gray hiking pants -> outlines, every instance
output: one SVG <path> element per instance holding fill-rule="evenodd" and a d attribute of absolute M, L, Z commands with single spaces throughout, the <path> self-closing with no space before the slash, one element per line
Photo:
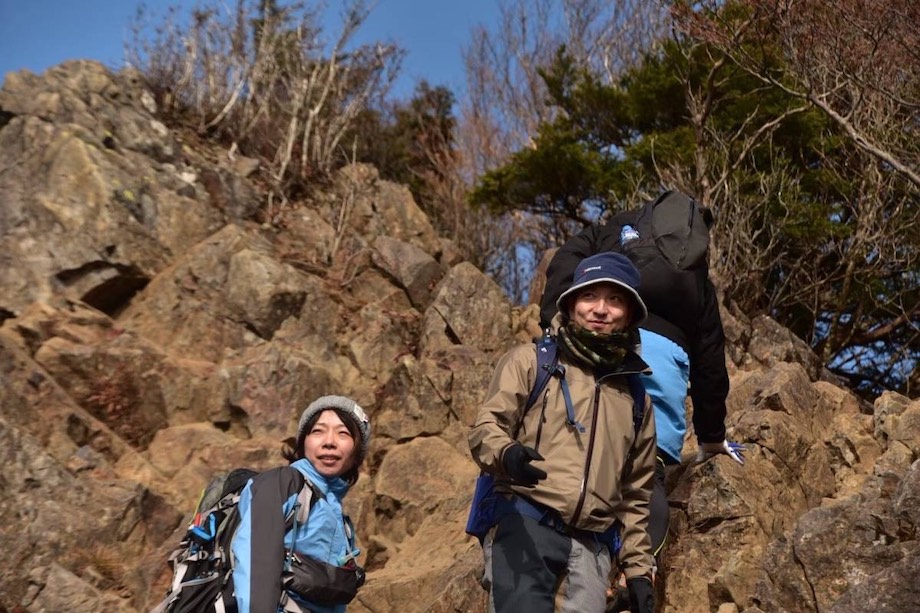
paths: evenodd
<path fill-rule="evenodd" d="M 611 562 L 608 548 L 594 539 L 569 537 L 526 516 L 513 514 L 505 517 L 487 534 L 483 544 L 485 568 L 482 584 L 489 592 L 489 613 L 603 613 L 605 607 Z"/>

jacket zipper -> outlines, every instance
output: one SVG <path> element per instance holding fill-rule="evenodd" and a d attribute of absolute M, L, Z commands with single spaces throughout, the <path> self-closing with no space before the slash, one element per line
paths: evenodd
<path fill-rule="evenodd" d="M 542 431 L 545 420 L 545 413 L 548 401 L 549 384 L 547 385 L 543 393 L 541 410 L 538 419 L 537 430 L 535 440 L 535 448 L 538 452 L 542 436 Z"/>
<path fill-rule="evenodd" d="M 599 400 L 600 392 L 599 381 L 596 381 L 592 413 L 592 422 L 589 439 L 584 471 L 580 487 L 579 499 L 573 514 L 572 525 L 576 526 L 584 504 L 586 495 L 586 486 L 591 464 L 596 434 L 599 409 Z"/>
<path fill-rule="evenodd" d="M 573 514 L 572 526 L 576 525 L 584 504 L 586 493 L 586 486 L 591 464 L 596 434 L 599 410 L 600 386 L 602 381 L 608 377 L 618 375 L 632 374 L 632 372 L 624 372 L 610 373 L 603 376 L 595 381 L 592 415 L 592 422 L 584 471 L 582 481 L 580 487 L 579 499 Z"/>

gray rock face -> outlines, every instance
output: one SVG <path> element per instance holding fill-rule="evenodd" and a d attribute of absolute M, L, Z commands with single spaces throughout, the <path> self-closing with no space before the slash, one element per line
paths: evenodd
<path fill-rule="evenodd" d="M 369 580 L 349 609 L 353 612 L 486 611 L 478 544 L 462 532 L 477 469 L 470 459 L 465 437 L 500 354 L 539 332 L 536 307 L 513 307 L 498 286 L 438 237 L 405 188 L 380 180 L 374 168 L 358 165 L 344 168 L 327 188 L 262 224 L 256 164 L 218 150 L 196 151 L 156 120 L 149 96 L 130 72 L 114 75 L 96 63 L 65 63 L 42 75 L 12 74 L 0 92 L 0 240 L 0 504 L 0 537 L 8 564 L 0 565 L 0 611 L 147 611 L 167 585 L 166 553 L 177 543 L 200 489 L 214 473 L 239 465 L 262 469 L 282 463 L 279 451 L 305 405 L 322 393 L 351 395 L 369 411 L 374 431 L 368 460 L 346 504 L 357 526 Z M 661 612 L 908 611 L 918 600 L 920 493 L 920 402 L 888 393 L 869 406 L 833 382 L 806 345 L 770 320 L 725 312 L 732 389 L 729 401 L 729 436 L 748 445 L 744 468 L 721 456 L 694 465 L 695 442 L 689 433 L 684 464 L 670 470 L 672 533 L 660 572 Z"/>
<path fill-rule="evenodd" d="M 52 68 L 39 77 L 26 72 L 9 74 L 0 93 L 0 107 L 11 116 L 0 134 L 0 200 L 0 242 L 0 283 L 9 290 L 0 299 L 0 310 L 15 314 L 32 302 L 60 294 L 83 301 L 107 313 L 114 313 L 166 265 L 174 253 L 181 252 L 226 224 L 227 215 L 213 206 L 205 193 L 183 179 L 178 145 L 173 135 L 138 102 L 143 93 L 138 79 L 129 73 L 114 75 L 97 63 L 75 62 Z"/>

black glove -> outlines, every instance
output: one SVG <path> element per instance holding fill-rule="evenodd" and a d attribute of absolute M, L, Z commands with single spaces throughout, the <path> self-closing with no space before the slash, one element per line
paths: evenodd
<path fill-rule="evenodd" d="M 627 580 L 627 587 L 629 595 L 631 613 L 654 613 L 654 590 L 653 585 L 650 579 L 646 577 L 637 577 Z"/>
<path fill-rule="evenodd" d="M 518 443 L 514 443 L 504 451 L 501 462 L 505 472 L 513 479 L 516 484 L 528 486 L 534 486 L 538 481 L 547 478 L 546 472 L 531 465 L 531 461 L 544 459 L 536 450 Z"/>

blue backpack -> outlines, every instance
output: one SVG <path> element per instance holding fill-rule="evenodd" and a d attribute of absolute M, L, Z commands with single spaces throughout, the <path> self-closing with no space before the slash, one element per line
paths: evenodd
<path fill-rule="evenodd" d="M 558 362 L 558 349 L 555 337 L 546 332 L 541 338 L 535 340 L 537 361 L 537 375 L 524 407 L 524 414 L 535 404 L 552 377 L 558 377 L 566 406 L 566 423 L 584 433 L 584 427 L 575 420 L 573 404 L 565 377 L 565 370 Z M 495 477 L 482 471 L 476 482 L 473 497 L 466 527 L 466 534 L 477 537 L 481 543 L 487 533 L 508 511 L 508 504 L 502 504 L 504 499 L 495 490 Z M 631 396 L 633 400 L 633 420 L 634 430 L 637 436 L 644 416 L 645 399 L 646 391 L 638 373 L 627 374 Z M 543 519 L 544 512 L 516 497 L 513 506 L 516 512 L 531 516 L 539 521 Z M 619 527 L 616 525 L 599 537 L 608 544 L 612 555 L 619 550 Z"/>

